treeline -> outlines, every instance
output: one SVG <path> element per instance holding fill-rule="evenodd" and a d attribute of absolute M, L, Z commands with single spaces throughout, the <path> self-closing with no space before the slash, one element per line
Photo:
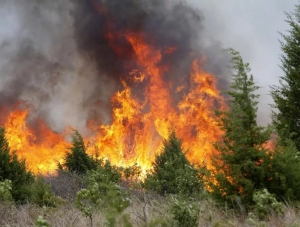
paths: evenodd
<path fill-rule="evenodd" d="M 208 169 L 205 163 L 201 164 L 190 163 L 185 155 L 187 151 L 182 148 L 180 139 L 176 137 L 175 131 L 170 131 L 169 138 L 163 141 L 163 148 L 153 163 L 153 167 L 141 181 L 141 169 L 136 165 L 127 168 L 123 168 L 112 165 L 108 160 L 100 159 L 96 156 L 89 156 L 86 152 L 86 146 L 80 134 L 76 130 L 72 136 L 72 145 L 66 153 L 63 163 L 58 163 L 58 174 L 67 173 L 73 174 L 84 180 L 74 199 L 77 208 L 93 222 L 93 215 L 99 210 L 104 210 L 107 226 L 115 226 L 120 219 L 125 226 L 131 226 L 129 218 L 124 212 L 130 203 L 128 195 L 120 186 L 122 181 L 128 183 L 130 188 L 157 193 L 162 196 L 177 195 L 171 211 L 174 218 L 172 226 L 197 226 L 197 208 L 195 201 L 200 201 L 205 197 L 209 197 L 231 209 L 236 209 L 246 216 L 251 212 L 261 219 L 265 218 L 270 214 L 282 214 L 284 208 L 283 203 L 298 203 L 300 198 L 300 50 L 300 4 L 292 14 L 287 14 L 287 22 L 291 26 L 287 35 L 282 34 L 283 39 L 280 43 L 283 53 L 281 57 L 282 67 L 284 74 L 280 79 L 280 85 L 271 87 L 271 95 L 274 101 L 272 117 L 272 124 L 266 127 L 258 126 L 257 121 L 258 89 L 250 72 L 249 64 L 244 62 L 239 53 L 232 49 L 227 50 L 232 56 L 231 65 L 233 73 L 229 91 L 226 92 L 229 97 L 227 110 L 216 111 L 216 117 L 224 134 L 214 145 L 217 154 L 212 157 L 212 165 Z M 42 206 L 58 206 L 67 198 L 61 198 L 53 192 L 50 185 L 40 176 L 35 176 L 27 170 L 25 161 L 19 160 L 14 152 L 10 150 L 5 135 L 5 129 L 0 129 L 0 201 L 13 201 L 17 203 L 32 202 Z M 270 149 L 267 144 L 272 134 L 276 137 L 274 149 Z M 159 221 L 157 226 L 169 226 Z"/>

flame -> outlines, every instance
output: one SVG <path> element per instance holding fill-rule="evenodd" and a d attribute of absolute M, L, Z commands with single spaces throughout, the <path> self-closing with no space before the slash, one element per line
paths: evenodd
<path fill-rule="evenodd" d="M 147 79 L 147 86 L 144 92 L 146 99 L 142 101 L 136 97 L 133 97 L 131 88 L 123 81 L 124 90 L 118 92 L 112 97 L 113 111 L 113 123 L 110 125 L 102 125 L 98 127 L 98 135 L 95 139 L 95 143 L 100 151 L 100 156 L 108 158 L 113 164 L 125 166 L 132 165 L 136 163 L 141 166 L 144 171 L 150 168 L 156 154 L 160 152 L 163 138 L 167 138 L 171 128 L 175 129 L 178 137 L 183 139 L 183 147 L 189 150 L 187 156 L 192 163 L 200 163 L 205 162 L 210 166 L 210 158 L 214 153 L 214 149 L 212 145 L 222 135 L 222 131 L 218 128 L 214 113 L 216 102 L 222 107 L 225 107 L 223 99 L 220 96 L 216 86 L 216 80 L 213 75 L 207 73 L 199 67 L 199 63 L 197 59 L 192 63 L 190 74 L 190 78 L 191 88 L 175 106 L 171 105 L 173 103 L 170 86 L 163 79 L 164 73 L 168 71 L 168 67 L 160 65 L 160 61 L 164 50 L 158 50 L 144 42 L 143 35 L 139 34 L 128 33 L 124 36 L 132 46 L 136 56 L 137 64 L 141 71 L 134 69 L 134 75 L 139 72 L 139 75 L 143 75 L 141 80 L 135 80 L 131 78 L 132 74 L 129 74 L 129 81 L 136 81 L 136 84 Z M 181 92 L 183 88 L 180 90 L 176 89 L 176 92 Z"/>
<path fill-rule="evenodd" d="M 210 166 L 211 156 L 215 154 L 212 143 L 219 139 L 223 132 L 219 129 L 214 113 L 215 108 L 224 108 L 225 104 L 216 86 L 217 81 L 214 76 L 202 70 L 203 60 L 195 58 L 190 68 L 189 77 L 189 86 L 185 83 L 177 85 L 164 79 L 172 66 L 161 63 L 164 55 L 171 55 L 177 51 L 176 47 L 165 47 L 161 49 L 150 44 L 142 33 L 108 31 L 106 36 L 111 46 L 117 54 L 122 55 L 127 51 L 120 45 L 119 39 L 126 40 L 131 46 L 133 52 L 134 66 L 128 74 L 127 78 L 122 78 L 123 89 L 117 92 L 111 97 L 112 111 L 112 123 L 107 125 L 96 125 L 91 118 L 87 126 L 94 136 L 84 138 L 94 146 L 88 146 L 88 153 L 93 154 L 95 145 L 98 149 L 100 157 L 109 159 L 112 164 L 125 167 L 136 164 L 140 166 L 144 172 L 150 169 L 155 156 L 161 151 L 162 139 L 167 138 L 171 127 L 175 130 L 178 137 L 182 139 L 182 144 L 187 153 L 188 159 L 193 163 L 205 163 Z M 59 134 L 52 131 L 45 122 L 39 119 L 37 128 L 28 127 L 27 119 L 31 109 L 17 110 L 11 112 L 5 121 L 6 135 L 10 146 L 20 158 L 26 159 L 29 168 L 35 173 L 55 173 L 57 161 L 62 161 L 66 151 L 70 145 L 66 140 L 67 130 Z M 132 88 L 142 89 L 143 97 L 135 96 Z M 110 23 L 106 26 L 110 28 L 114 24 Z M 99 6 L 99 10 L 104 13 L 103 9 Z M 174 94 L 179 98 L 174 99 Z"/>
<path fill-rule="evenodd" d="M 41 120 L 37 120 L 39 127 L 39 136 L 31 129 L 26 125 L 26 119 L 30 110 L 15 110 L 10 113 L 4 126 L 6 131 L 6 137 L 8 141 L 10 147 L 13 152 L 14 150 L 20 159 L 25 159 L 28 166 L 31 171 L 35 173 L 40 173 L 45 174 L 47 173 L 54 174 L 57 168 L 57 162 L 60 161 L 61 162 L 63 158 L 68 145 L 63 136 L 55 133 Z"/>

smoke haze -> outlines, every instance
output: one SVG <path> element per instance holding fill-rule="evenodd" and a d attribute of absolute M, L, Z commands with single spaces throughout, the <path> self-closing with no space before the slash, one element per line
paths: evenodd
<path fill-rule="evenodd" d="M 227 81 L 230 74 L 226 67 L 229 59 L 222 51 L 223 48 L 232 47 L 240 51 L 250 64 L 254 61 L 252 67 L 255 78 L 263 66 L 258 65 L 254 51 L 260 52 L 251 46 L 253 40 L 249 39 L 247 47 L 240 40 L 244 39 L 241 34 L 235 39 L 230 40 L 234 35 L 235 28 L 229 23 L 234 24 L 235 17 L 226 21 L 228 11 L 215 1 L 201 3 L 190 0 L 191 5 L 183 1 L 141 0 L 125 0 L 121 1 L 97 0 L 76 1 L 72 0 L 53 1 L 49 0 L 36 1 L 2 0 L 0 4 L 0 10 L 3 20 L 0 24 L 0 105 L 13 108 L 17 102 L 24 102 L 31 107 L 31 118 L 41 118 L 49 124 L 55 131 L 61 131 L 67 126 L 75 127 L 85 134 L 87 120 L 92 118 L 104 124 L 110 122 L 110 96 L 121 88 L 120 79 L 124 78 L 133 68 L 137 67 L 133 61 L 135 57 L 132 48 L 125 39 L 119 39 L 112 44 L 106 35 L 109 30 L 118 33 L 124 31 L 141 32 L 147 35 L 147 42 L 160 49 L 176 46 L 177 50 L 176 54 L 163 56 L 162 62 L 170 62 L 174 66 L 166 76 L 164 80 L 181 83 L 185 79 L 193 58 L 191 52 L 197 54 L 200 58 L 205 56 L 205 70 L 215 75 L 219 81 L 218 85 L 221 90 L 227 88 Z M 268 93 L 268 85 L 274 84 L 274 77 L 267 75 L 276 70 L 262 70 L 266 76 L 264 81 L 259 80 L 259 85 L 263 86 L 262 95 Z M 260 118 L 263 122 L 268 118 L 269 110 L 260 109 Z M 117 53 L 112 46 L 116 46 L 121 50 Z M 223 23 L 227 23 L 228 30 L 223 27 Z M 229 2 L 234 5 L 234 0 Z M 272 48 L 271 44 L 268 49 Z"/>

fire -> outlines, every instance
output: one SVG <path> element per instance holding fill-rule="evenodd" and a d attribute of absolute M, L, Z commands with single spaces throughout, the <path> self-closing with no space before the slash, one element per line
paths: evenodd
<path fill-rule="evenodd" d="M 10 113 L 4 126 L 6 131 L 6 137 L 8 141 L 10 147 L 13 152 L 14 150 L 20 159 L 25 159 L 28 166 L 31 171 L 35 173 L 55 173 L 57 166 L 57 162 L 61 161 L 68 146 L 68 143 L 64 139 L 63 135 L 59 135 L 55 133 L 41 120 L 36 120 L 39 125 L 39 135 L 36 133 L 26 125 L 26 119 L 29 113 L 29 110 L 16 110 Z"/>
<path fill-rule="evenodd" d="M 193 163 L 205 163 L 210 166 L 210 157 L 215 153 L 212 143 L 219 139 L 222 133 L 217 124 L 213 110 L 225 107 L 224 101 L 220 95 L 216 86 L 217 82 L 214 76 L 204 71 L 203 67 L 204 61 L 195 56 L 187 76 L 189 80 L 181 84 L 166 80 L 166 74 L 170 72 L 172 65 L 163 61 L 165 56 L 169 56 L 180 50 L 175 46 L 159 47 L 152 45 L 142 32 L 123 31 L 114 32 L 113 23 L 108 23 L 106 37 L 115 53 L 121 56 L 126 55 L 127 49 L 122 46 L 124 39 L 130 46 L 132 51 L 130 62 L 126 66 L 126 70 L 130 68 L 127 77 L 121 79 L 122 89 L 118 91 L 111 97 L 112 113 L 112 124 L 95 125 L 93 119 L 89 119 L 87 126 L 93 136 L 84 138 L 93 146 L 88 146 L 88 153 L 93 154 L 95 146 L 99 151 L 100 157 L 109 159 L 111 163 L 120 166 L 127 166 L 138 164 L 144 172 L 151 168 L 151 164 L 155 157 L 161 150 L 163 139 L 168 137 L 169 129 L 174 129 L 178 137 L 182 139 L 183 148 L 187 150 L 187 157 Z M 58 161 L 62 161 L 65 154 L 70 144 L 66 139 L 67 130 L 62 133 L 56 133 L 40 119 L 37 120 L 37 127 L 31 128 L 26 121 L 31 112 L 30 108 L 23 110 L 18 109 L 11 112 L 5 120 L 6 135 L 11 149 L 16 151 L 20 158 L 26 159 L 29 168 L 35 173 L 54 173 Z M 98 8 L 99 13 L 107 14 L 106 10 Z"/>
<path fill-rule="evenodd" d="M 213 112 L 217 102 L 222 108 L 224 105 L 223 100 L 220 96 L 216 86 L 216 81 L 213 75 L 207 73 L 202 70 L 197 59 L 195 59 L 191 67 L 190 76 L 190 82 L 192 85 L 188 92 L 182 96 L 182 100 L 177 102 L 176 106 L 172 105 L 173 102 L 171 92 L 172 85 L 166 83 L 163 77 L 168 67 L 159 64 L 164 50 L 158 50 L 145 43 L 141 34 L 135 34 L 129 33 L 124 35 L 132 46 L 135 53 L 138 67 L 142 70 L 138 74 L 143 75 L 141 80 L 135 80 L 131 78 L 132 74 L 129 74 L 128 81 L 135 81 L 137 84 L 145 80 L 147 83 L 144 93 L 146 100 L 142 101 L 136 97 L 133 97 L 131 88 L 123 81 L 124 90 L 118 92 L 112 97 L 113 111 L 113 123 L 110 125 L 101 125 L 98 129 L 98 135 L 95 139 L 95 143 L 99 149 L 101 157 L 106 157 L 115 164 L 125 166 L 131 165 L 136 163 L 142 167 L 144 171 L 150 168 L 156 154 L 160 152 L 163 138 L 167 138 L 171 128 L 175 129 L 178 136 L 183 139 L 183 144 L 184 148 L 189 150 L 187 154 L 190 161 L 194 163 L 200 163 L 204 161 L 210 166 L 210 158 L 214 151 L 212 143 L 218 139 L 222 133 L 218 126 Z M 175 88 L 176 92 L 181 92 L 184 88 L 178 87 L 181 89 Z M 172 51 L 177 51 L 173 47 Z M 134 75 L 136 75 L 136 69 Z"/>

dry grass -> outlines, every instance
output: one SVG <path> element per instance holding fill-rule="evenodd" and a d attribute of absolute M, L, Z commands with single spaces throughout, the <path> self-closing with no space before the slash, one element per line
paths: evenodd
<path fill-rule="evenodd" d="M 79 227 L 90 226 L 90 221 L 80 213 L 72 202 L 67 202 L 67 203 L 56 208 L 42 208 L 32 204 L 27 204 L 16 207 L 14 204 L 0 204 L 0 226 L 23 227 L 33 226 L 35 221 L 39 215 L 43 216 L 53 227 Z M 268 220 L 260 221 L 254 218 L 245 217 L 236 211 L 228 210 L 219 207 L 210 200 L 206 199 L 201 202 L 200 216 L 199 221 L 199 226 L 208 227 L 242 226 L 251 227 L 296 227 L 300 226 L 300 215 L 299 210 L 294 207 L 286 206 L 285 213 L 283 216 L 271 216 Z M 167 212 L 168 210 L 169 203 L 167 198 L 135 191 L 131 196 L 131 205 L 125 212 L 129 214 L 131 222 L 134 226 L 148 226 L 151 220 L 170 220 L 170 214 Z M 103 214 L 99 213 L 94 214 L 94 226 L 102 226 L 104 219 Z"/>
<path fill-rule="evenodd" d="M 54 194 L 65 199 L 65 203 L 56 208 L 42 207 L 32 204 L 26 204 L 18 206 L 11 203 L 4 203 L 0 204 L 0 226 L 9 227 L 26 227 L 33 226 L 38 216 L 43 216 L 49 223 L 51 227 L 86 227 L 90 226 L 90 219 L 86 218 L 75 206 L 74 201 L 76 194 L 80 189 L 85 187 L 84 180 L 80 177 L 74 174 L 61 172 L 56 176 L 51 176 L 45 177 L 46 182 L 49 183 Z M 199 227 L 237 227 L 241 226 L 250 227 L 300 227 L 300 210 L 294 206 L 285 205 L 285 214 L 281 216 L 272 215 L 268 220 L 261 221 L 256 218 L 241 213 L 238 209 L 232 210 L 220 207 L 209 198 L 205 198 L 200 202 Z M 168 212 L 170 207 L 170 198 L 148 193 L 142 190 L 132 189 L 139 184 L 133 184 L 123 181 L 120 186 L 130 194 L 130 205 L 125 212 L 129 215 L 131 223 L 135 226 L 153 227 L 158 225 L 149 225 L 154 221 L 165 220 L 168 224 L 172 219 L 171 214 Z M 94 226 L 103 226 L 105 219 L 105 215 L 101 212 L 93 214 L 93 220 Z"/>

